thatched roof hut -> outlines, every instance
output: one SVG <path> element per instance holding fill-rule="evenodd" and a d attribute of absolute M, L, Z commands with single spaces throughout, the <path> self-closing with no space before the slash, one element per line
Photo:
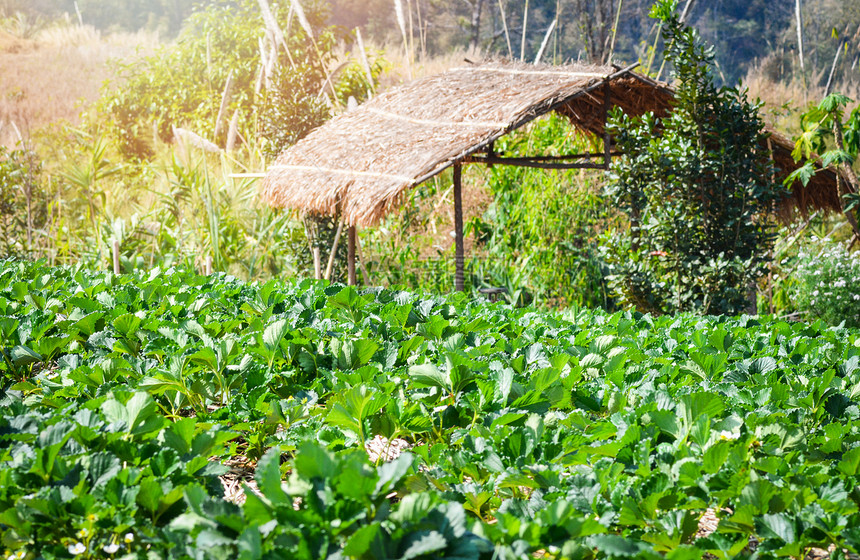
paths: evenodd
<path fill-rule="evenodd" d="M 554 110 L 568 117 L 576 128 L 602 136 L 607 100 L 633 115 L 651 111 L 663 115 L 670 109 L 674 93 L 667 85 L 616 67 L 578 65 L 556 66 L 495 62 L 457 68 L 395 87 L 362 105 L 327 122 L 283 153 L 270 168 L 261 186 L 264 199 L 274 207 L 299 209 L 317 214 L 330 215 L 341 213 L 349 225 L 368 226 L 377 224 L 388 213 L 398 208 L 407 191 L 457 162 L 468 162 L 471 155 L 492 151 L 493 141 L 541 116 Z M 806 188 L 795 184 L 792 197 L 784 202 L 780 215 L 788 221 L 797 210 L 804 214 L 809 210 L 839 211 L 835 173 L 829 170 L 815 175 Z M 774 132 L 769 141 L 775 163 L 783 176 L 797 167 L 791 156 L 793 142 Z"/>

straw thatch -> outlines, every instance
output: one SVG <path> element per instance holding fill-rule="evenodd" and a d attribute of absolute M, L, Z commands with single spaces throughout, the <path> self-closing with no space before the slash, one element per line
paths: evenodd
<path fill-rule="evenodd" d="M 374 224 L 399 205 L 402 196 L 409 188 L 449 167 L 456 161 L 479 150 L 492 141 L 557 107 L 561 103 L 599 88 L 604 79 L 615 72 L 614 68 L 582 65 L 558 67 L 495 63 L 459 68 L 394 88 L 355 109 L 330 120 L 289 149 L 271 166 L 262 186 L 264 198 L 273 206 L 302 209 L 314 213 L 332 215 L 340 208 L 349 224 L 366 226 Z"/>
<path fill-rule="evenodd" d="M 334 215 L 341 212 L 349 225 L 371 226 L 396 209 L 408 190 L 468 156 L 484 150 L 494 140 L 553 110 L 568 116 L 575 127 L 594 134 L 603 134 L 604 104 L 604 82 L 609 84 L 611 103 L 636 116 L 650 110 L 664 116 L 671 108 L 673 93 L 666 85 L 618 68 L 580 65 L 552 66 L 495 62 L 458 68 L 397 87 L 352 110 L 333 118 L 283 153 L 270 168 L 261 186 L 264 199 L 273 207 L 299 209 L 313 214 Z M 797 206 L 803 214 L 809 209 L 839 210 L 834 173 L 818 173 L 806 188 L 798 187 L 779 213 L 786 219 L 790 218 Z M 769 140 L 775 163 L 785 174 L 796 168 L 791 156 L 792 142 L 776 133 Z"/>

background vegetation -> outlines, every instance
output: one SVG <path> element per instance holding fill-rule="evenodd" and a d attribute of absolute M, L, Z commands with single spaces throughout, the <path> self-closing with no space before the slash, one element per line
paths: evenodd
<path fill-rule="evenodd" d="M 544 61 L 641 62 L 640 70 L 668 79 L 674 67 L 663 59 L 662 24 L 647 17 L 651 3 L 644 0 L 463 1 L 435 0 L 368 1 L 336 0 L 272 4 L 274 26 L 253 0 L 135 4 L 127 1 L 44 3 L 1 2 L 0 56 L 6 61 L 0 99 L 0 138 L 5 143 L 2 217 L 5 255 L 44 257 L 54 263 L 85 263 L 108 268 L 112 242 L 119 241 L 123 271 L 164 264 L 204 270 L 210 258 L 214 268 L 249 280 L 313 274 L 304 221 L 260 207 L 251 174 L 263 170 L 276 154 L 322 121 L 390 85 L 488 54 L 533 59 L 553 20 L 559 18 L 547 43 Z M 610 310 L 625 303 L 608 286 L 611 260 L 600 247 L 612 246 L 611 232 L 625 230 L 627 220 L 604 190 L 606 178 L 601 172 L 554 173 L 500 168 L 467 172 L 468 288 L 507 287 L 509 300 L 517 304 L 602 306 Z M 731 84 L 744 75 L 753 96 L 763 95 L 763 117 L 791 136 L 811 127 L 800 115 L 830 89 L 848 94 L 843 103 L 846 123 L 855 104 L 860 2 L 802 1 L 804 56 L 801 68 L 794 2 L 693 2 L 678 5 L 706 43 L 714 44 L 713 85 Z M 450 176 L 444 175 L 415 191 L 403 213 L 361 236 L 372 284 L 400 284 L 435 292 L 449 291 L 452 265 Z M 791 278 L 794 260 L 812 230 L 838 243 L 851 240 L 842 216 L 811 215 L 782 230 L 774 251 L 776 263 L 758 283 L 760 310 L 787 315 L 813 312 L 800 305 L 802 285 Z M 574 135 L 560 119 L 545 119 L 504 140 L 510 153 L 591 151 L 595 140 Z M 55 87 L 26 88 L 33 75 L 51 76 L 47 61 L 57 59 L 70 71 Z M 821 126 L 814 144 L 822 152 L 836 146 Z M 325 260 L 335 228 L 323 223 L 322 247 Z M 343 278 L 342 258 L 337 258 L 333 279 Z"/>

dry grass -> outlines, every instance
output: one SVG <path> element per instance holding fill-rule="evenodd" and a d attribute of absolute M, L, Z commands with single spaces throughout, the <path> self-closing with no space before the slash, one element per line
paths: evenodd
<path fill-rule="evenodd" d="M 109 60 L 131 57 L 138 52 L 144 53 L 152 50 L 158 42 L 157 36 L 150 33 L 126 33 L 103 36 L 92 27 L 61 24 L 37 32 L 32 38 L 25 38 L 0 29 L 0 144 L 12 147 L 19 139 L 19 134 L 24 137 L 43 126 L 59 121 L 78 122 L 81 110 L 96 100 L 104 81 L 114 75 Z"/>
<path fill-rule="evenodd" d="M 824 96 L 824 88 L 816 86 L 806 88 L 797 78 L 790 81 L 775 81 L 767 76 L 766 72 L 760 68 L 753 68 L 744 79 L 744 85 L 749 88 L 750 98 L 760 98 L 765 104 L 764 112 L 766 122 L 779 132 L 793 138 L 800 132 L 800 117 L 803 111 L 812 104 L 817 104 Z M 846 95 L 856 102 L 849 107 L 849 111 L 857 106 L 857 102 L 860 98 L 860 84 L 853 81 L 844 81 L 835 84 L 833 90 Z"/>

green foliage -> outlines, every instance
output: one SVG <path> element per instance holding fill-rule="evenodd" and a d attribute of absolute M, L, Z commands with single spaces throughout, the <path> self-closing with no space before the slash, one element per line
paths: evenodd
<path fill-rule="evenodd" d="M 578 171 L 557 172 L 498 165 L 490 170 L 487 184 L 493 195 L 493 201 L 483 218 L 469 224 L 481 248 L 486 251 L 486 261 L 475 269 L 476 284 L 506 287 L 512 302 L 522 304 L 526 297 L 544 303 L 611 308 L 602 262 L 598 257 L 597 234 L 613 216 L 611 210 L 592 184 L 593 177 Z M 554 114 L 548 118 L 537 122 L 527 132 L 506 137 L 495 145 L 498 151 L 509 156 L 542 154 L 559 155 L 593 150 L 593 146 L 571 132 L 569 120 Z M 517 291 L 525 291 L 524 295 L 518 296 Z"/>
<path fill-rule="evenodd" d="M 848 252 L 842 245 L 822 242 L 824 244 L 815 255 L 804 251 L 798 255 L 794 277 L 794 298 L 797 309 L 807 317 L 815 317 L 834 325 L 843 323 L 852 327 L 860 327 L 860 264 L 860 255 Z"/>
<path fill-rule="evenodd" d="M 534 304 L 559 307 L 573 304 L 611 309 L 613 305 L 605 281 L 605 266 L 598 254 L 597 239 L 601 230 L 618 218 L 597 190 L 595 174 L 575 171 L 550 171 L 509 166 L 495 166 L 478 174 L 476 168 L 466 168 L 465 185 L 483 183 L 491 200 L 483 214 L 472 218 L 465 223 L 464 234 L 475 242 L 467 251 L 466 288 L 477 296 L 481 288 L 506 288 L 501 299 L 517 306 Z M 450 222 L 442 213 L 450 213 L 452 180 L 446 172 L 433 182 L 428 182 L 412 192 L 402 212 L 383 223 L 381 235 L 368 235 L 369 250 L 375 257 L 374 278 L 382 278 L 383 284 L 414 286 L 430 293 L 449 293 L 452 287 L 453 249 L 449 239 L 439 237 L 448 233 Z M 595 151 L 592 143 L 573 132 L 567 119 L 554 114 L 536 121 L 526 129 L 502 138 L 495 145 L 496 152 L 512 157 L 538 154 L 557 155 Z M 471 207 L 483 208 L 483 201 Z"/>
<path fill-rule="evenodd" d="M 616 110 L 609 125 L 620 150 L 625 154 L 613 167 L 614 179 L 610 191 L 620 208 L 631 218 L 631 229 L 615 238 L 608 249 L 615 266 L 613 285 L 622 302 L 640 309 L 657 312 L 686 311 L 736 314 L 748 307 L 749 293 L 766 270 L 767 254 L 773 239 L 765 215 L 784 192 L 773 180 L 773 167 L 762 145 L 766 138 L 758 106 L 750 102 L 742 90 L 716 87 L 710 68 L 714 53 L 701 44 L 695 31 L 679 23 L 674 2 L 663 1 L 656 4 L 651 14 L 662 18 L 668 60 L 673 64 L 679 82 L 672 114 L 659 120 L 652 113 L 634 119 Z"/>
<path fill-rule="evenodd" d="M 447 298 L 309 282 L 247 285 L 225 275 L 203 277 L 161 269 L 123 276 L 7 260 L 0 264 L 0 533 L 4 556 L 167 558 L 466 558 L 574 558 L 738 556 L 755 537 L 760 557 L 802 556 L 809 547 L 860 550 L 860 332 L 855 330 L 769 319 L 647 315 L 584 310 L 550 313 L 467 300 L 460 294 Z M 226 502 L 217 477 L 227 471 L 220 462 L 243 456 L 256 461 L 253 490 L 245 479 L 243 505 Z M 363 444 L 377 436 L 402 439 L 412 448 L 397 459 L 370 463 Z M 708 538 L 697 536 L 698 521 L 709 508 L 721 522 Z"/>
<path fill-rule="evenodd" d="M 49 198 L 41 184 L 42 164 L 35 153 L 26 148 L 10 150 L 0 145 L 0 258 L 7 258 L 11 256 L 29 256 L 35 253 L 36 248 L 34 241 L 40 230 L 44 229 L 49 219 Z"/>
<path fill-rule="evenodd" d="M 274 5 L 274 15 L 282 30 L 288 30 L 285 49 L 281 44 L 269 56 L 275 58 L 271 76 L 262 76 L 260 37 L 265 28 L 259 4 L 252 0 L 219 0 L 197 10 L 187 20 L 176 42 L 162 47 L 157 54 L 120 66 L 121 77 L 107 89 L 94 114 L 111 116 L 104 124 L 126 157 L 138 159 L 152 157 L 154 148 L 153 128 L 157 139 L 168 141 L 174 137 L 174 127 L 187 127 L 223 146 L 233 116 L 239 114 L 239 133 L 250 139 L 259 131 L 273 143 L 272 154 L 285 147 L 328 118 L 331 103 L 345 104 L 350 95 L 362 100 L 372 87 L 354 65 L 329 82 L 325 68 L 332 62 L 335 44 L 346 38 L 337 28 L 325 26 L 326 12 L 322 2 L 311 3 L 304 8 L 314 36 L 310 38 L 298 23 L 288 21 L 289 5 Z M 223 95 L 230 76 L 232 80 L 231 94 L 216 137 L 215 133 Z"/>
<path fill-rule="evenodd" d="M 827 159 L 825 165 L 852 164 L 857 157 L 860 150 L 860 111 L 856 107 L 845 119 L 845 108 L 854 101 L 844 95 L 835 92 L 822 99 L 818 106 L 811 107 L 801 118 L 802 131 L 796 142 L 793 156 L 797 162 L 804 158 L 809 159 L 816 153 Z M 834 147 L 834 128 L 838 124 L 845 138 L 843 148 Z M 786 181 L 789 185 L 799 178 L 805 186 L 809 178 L 790 176 Z"/>

